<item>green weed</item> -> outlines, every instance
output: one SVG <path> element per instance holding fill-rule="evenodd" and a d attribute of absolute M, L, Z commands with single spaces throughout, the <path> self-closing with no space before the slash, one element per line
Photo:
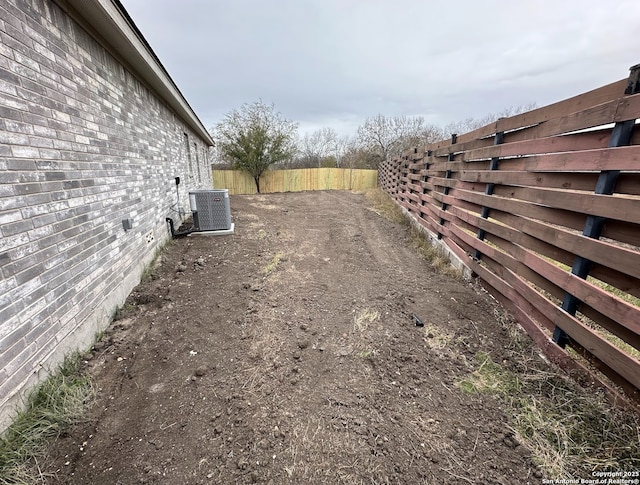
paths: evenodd
<path fill-rule="evenodd" d="M 575 479 L 592 477 L 592 471 L 609 470 L 635 470 L 640 466 L 640 418 L 633 411 L 612 407 L 603 396 L 588 389 L 581 388 L 574 381 L 551 372 L 538 369 L 529 362 L 516 372 L 507 370 L 495 363 L 487 353 L 477 353 L 478 368 L 468 376 L 456 383 L 461 391 L 467 393 L 490 393 L 503 400 L 509 409 L 518 439 L 531 450 L 534 458 L 546 477 L 557 479 Z"/>
<path fill-rule="evenodd" d="M 0 485 L 22 485 L 44 483 L 46 476 L 38 465 L 44 460 L 47 441 L 57 437 L 72 425 L 83 421 L 88 405 L 93 399 L 94 389 L 89 378 L 83 375 L 80 368 L 81 360 L 80 354 L 75 354 L 66 358 L 56 372 L 50 376 L 29 395 L 26 409 L 18 412 L 12 423 L 0 439 Z"/>

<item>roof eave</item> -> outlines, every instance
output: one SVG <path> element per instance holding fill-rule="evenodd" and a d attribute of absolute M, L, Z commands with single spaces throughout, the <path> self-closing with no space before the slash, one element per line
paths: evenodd
<path fill-rule="evenodd" d="M 119 57 L 126 61 L 127 68 L 132 70 L 161 97 L 190 128 L 204 139 L 209 146 L 213 146 L 214 142 L 211 136 L 169 75 L 119 0 L 56 0 L 66 11 L 69 6 L 96 32 L 100 35 L 102 41 L 107 42 Z"/>

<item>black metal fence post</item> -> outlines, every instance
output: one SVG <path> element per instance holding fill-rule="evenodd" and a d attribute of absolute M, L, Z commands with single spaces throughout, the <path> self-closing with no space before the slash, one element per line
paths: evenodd
<path fill-rule="evenodd" d="M 451 134 L 451 145 L 457 144 L 457 134 Z M 447 162 L 453 162 L 455 154 L 452 150 L 448 156 Z M 445 179 L 450 179 L 453 172 L 449 169 L 447 169 L 445 175 Z M 448 195 L 450 190 L 450 186 L 445 186 L 443 190 L 443 195 Z M 448 205 L 443 201 L 441 205 L 442 211 L 446 211 Z M 442 217 L 440 217 L 439 223 L 443 226 L 446 220 Z M 438 232 L 437 238 L 442 240 L 442 233 Z"/>
<path fill-rule="evenodd" d="M 499 169 L 499 165 L 500 157 L 492 157 L 490 163 L 489 170 L 494 171 Z M 496 132 L 494 139 L 494 146 L 502 144 L 504 139 L 504 132 Z M 485 189 L 485 195 L 493 195 L 495 188 L 495 183 L 487 183 Z M 486 220 L 489 216 L 490 208 L 486 206 L 482 206 L 481 217 Z M 482 229 L 478 229 L 477 238 L 481 240 L 484 240 L 486 236 L 486 231 Z M 477 249 L 474 252 L 474 259 L 479 260 L 483 254 Z"/>
<path fill-rule="evenodd" d="M 610 148 L 630 145 L 636 119 L 618 122 L 614 125 L 609 144 Z M 620 171 L 616 170 L 607 170 L 600 173 L 596 184 L 595 194 L 602 195 L 613 195 Z M 588 215 L 582 232 L 584 236 L 594 239 L 600 239 L 606 220 L 604 217 Z M 592 266 L 592 261 L 580 256 L 576 256 L 572 269 L 572 274 L 582 279 L 586 279 Z M 640 64 L 630 68 L 630 74 L 628 84 L 624 94 L 631 95 L 640 93 Z M 572 316 L 577 312 L 581 301 L 572 294 L 565 292 L 561 308 Z M 564 348 L 570 341 L 570 337 L 560 328 L 555 326 L 552 341 Z"/>

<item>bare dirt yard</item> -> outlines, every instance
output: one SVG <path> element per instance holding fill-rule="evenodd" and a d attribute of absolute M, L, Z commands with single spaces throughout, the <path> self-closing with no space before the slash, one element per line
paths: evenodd
<path fill-rule="evenodd" d="M 333 191 L 231 197 L 236 232 L 231 236 L 190 236 L 170 243 L 145 281 L 136 289 L 102 338 L 85 357 L 99 394 L 87 421 L 56 441 L 49 471 L 56 472 L 58 484 L 235 484 L 254 483 L 277 484 L 514 484 L 541 483 L 541 475 L 526 447 L 519 443 L 501 403 L 489 394 L 465 392 L 458 383 L 478 367 L 477 355 L 485 353 L 504 366 L 518 365 L 511 335 L 493 300 L 476 286 L 434 270 L 409 243 L 408 226 L 384 218 L 363 194 Z M 414 314 L 425 324 L 418 327 Z"/>

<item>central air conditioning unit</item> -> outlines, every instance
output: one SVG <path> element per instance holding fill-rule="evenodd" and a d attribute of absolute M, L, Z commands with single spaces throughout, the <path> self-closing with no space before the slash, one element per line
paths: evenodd
<path fill-rule="evenodd" d="M 196 232 L 205 231 L 225 231 L 232 230 L 232 224 L 230 207 L 228 189 L 215 189 L 211 190 L 195 190 L 189 192 L 189 199 L 191 211 L 193 212 L 194 228 Z"/>

